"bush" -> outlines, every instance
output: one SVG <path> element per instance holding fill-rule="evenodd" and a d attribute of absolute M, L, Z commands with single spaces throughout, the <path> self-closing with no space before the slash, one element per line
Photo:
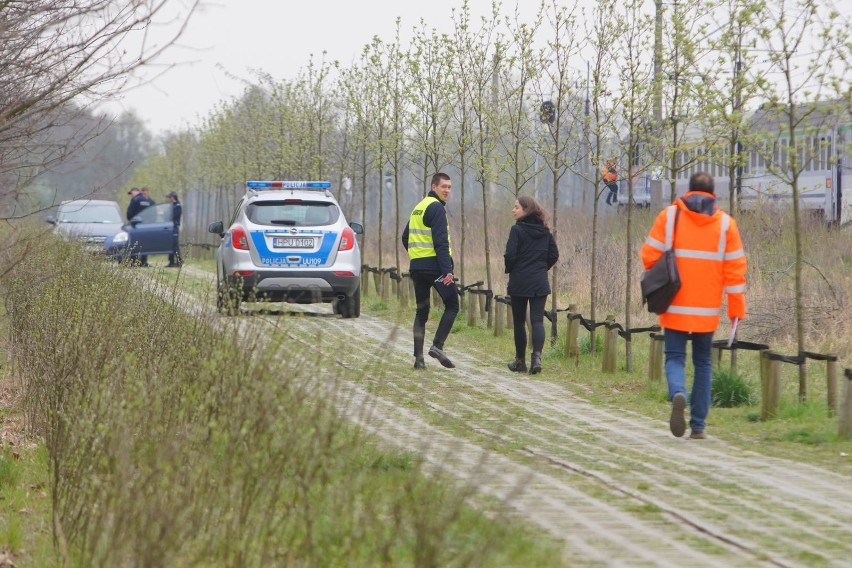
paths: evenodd
<path fill-rule="evenodd" d="M 753 394 L 752 387 L 743 376 L 736 372 L 729 369 L 716 368 L 713 372 L 711 395 L 712 406 L 716 407 L 727 408 L 742 406 L 749 406 L 756 403 L 757 397 Z"/>
<path fill-rule="evenodd" d="M 362 416 L 367 410 L 351 407 L 342 384 L 356 380 L 318 351 L 300 351 L 289 337 L 275 344 L 273 335 L 252 332 L 244 318 L 219 318 L 209 301 L 201 302 L 157 281 L 156 274 L 98 262 L 67 243 L 30 250 L 1 283 L 11 331 L 8 345 L 22 384 L 22 402 L 32 431 L 43 438 L 47 450 L 53 523 L 62 540 L 66 563 L 95 566 L 222 566 L 303 565 L 307 566 L 466 565 L 475 559 L 485 565 L 553 565 L 556 551 L 535 543 L 511 522 L 489 519 L 469 507 L 471 488 L 457 488 L 444 474 L 423 475 L 421 461 L 411 454 L 383 450 L 343 416 Z M 12 476 L 0 457 L 0 485 Z"/>
<path fill-rule="evenodd" d="M 586 355 L 591 353 L 591 335 L 583 330 L 581 330 L 579 340 L 579 349 L 581 354 Z M 603 351 L 603 332 L 599 329 L 595 335 L 595 344 L 596 348 L 595 353 L 600 355 Z"/>

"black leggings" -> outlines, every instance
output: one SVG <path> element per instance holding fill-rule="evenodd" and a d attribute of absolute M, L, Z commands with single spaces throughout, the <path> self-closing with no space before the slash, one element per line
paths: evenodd
<path fill-rule="evenodd" d="M 516 351 L 516 358 L 521 359 L 525 357 L 527 343 L 526 326 L 527 305 L 529 307 L 532 341 L 532 351 L 540 353 L 543 349 L 545 338 L 544 323 L 543 325 L 544 312 L 547 296 L 526 297 L 522 296 L 511 296 L 511 304 L 513 317 L 514 339 Z"/>

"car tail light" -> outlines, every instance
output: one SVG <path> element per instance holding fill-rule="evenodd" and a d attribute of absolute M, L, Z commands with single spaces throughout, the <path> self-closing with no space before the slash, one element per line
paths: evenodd
<path fill-rule="evenodd" d="M 345 227 L 342 233 L 342 236 L 339 247 L 339 251 L 345 251 L 353 249 L 355 242 L 355 238 L 354 231 L 349 227 Z"/>
<path fill-rule="evenodd" d="M 244 270 L 240 271 L 236 271 L 232 274 L 235 276 L 247 277 L 253 275 L 255 271 L 247 270 Z"/>
<path fill-rule="evenodd" d="M 355 276 L 353 272 L 349 271 L 336 271 L 333 273 L 337 276 L 342 277 L 351 277 Z"/>
<path fill-rule="evenodd" d="M 241 227 L 234 227 L 231 232 L 231 237 L 232 245 L 235 249 L 244 250 L 249 250 L 248 239 L 245 230 Z"/>

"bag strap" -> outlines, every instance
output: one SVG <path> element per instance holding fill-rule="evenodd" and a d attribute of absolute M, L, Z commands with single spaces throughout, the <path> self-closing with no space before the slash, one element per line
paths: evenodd
<path fill-rule="evenodd" d="M 668 207 L 665 235 L 665 250 L 670 250 L 674 248 L 674 241 L 676 226 L 679 215 L 680 208 L 676 205 L 672 205 Z"/>

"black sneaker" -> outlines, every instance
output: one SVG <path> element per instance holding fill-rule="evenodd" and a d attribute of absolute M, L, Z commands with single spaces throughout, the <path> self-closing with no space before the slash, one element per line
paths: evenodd
<path fill-rule="evenodd" d="M 455 368 L 455 365 L 453 363 L 442 350 L 433 345 L 428 352 L 429 356 L 438 359 L 442 366 L 449 368 Z"/>
<path fill-rule="evenodd" d="M 508 369 L 513 372 L 527 372 L 527 367 L 524 359 L 516 358 L 514 361 L 507 364 Z"/>
<path fill-rule="evenodd" d="M 672 407 L 670 419 L 670 429 L 672 434 L 676 437 L 681 437 L 684 435 L 686 428 L 686 424 L 684 415 L 686 403 L 686 398 L 684 394 L 679 392 L 674 395 L 672 399 Z"/>
<path fill-rule="evenodd" d="M 413 368 L 416 369 L 425 369 L 426 367 L 425 360 L 421 357 L 419 357 L 415 359 L 415 360 Z"/>

